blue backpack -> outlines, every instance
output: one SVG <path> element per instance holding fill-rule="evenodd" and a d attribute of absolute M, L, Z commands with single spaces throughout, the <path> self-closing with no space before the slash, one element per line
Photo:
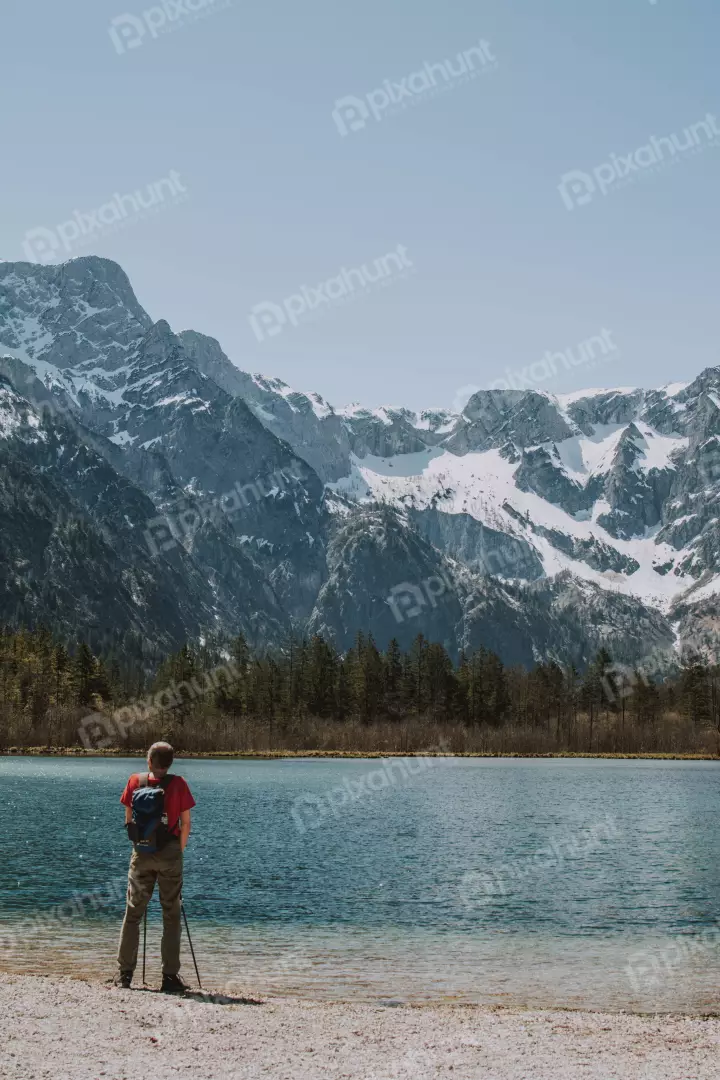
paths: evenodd
<path fill-rule="evenodd" d="M 167 843 L 171 834 L 168 827 L 168 819 L 165 810 L 165 792 L 174 777 L 166 776 L 155 785 L 149 786 L 149 773 L 140 774 L 139 783 L 132 796 L 132 819 L 128 826 L 128 833 L 136 852 L 150 854 L 161 850 Z"/>

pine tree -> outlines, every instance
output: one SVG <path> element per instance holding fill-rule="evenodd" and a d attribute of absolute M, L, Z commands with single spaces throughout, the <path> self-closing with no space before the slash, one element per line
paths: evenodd
<path fill-rule="evenodd" d="M 432 644 L 428 647 L 426 660 L 428 692 L 428 704 L 431 721 L 436 724 L 442 721 L 451 722 L 456 694 L 456 679 L 452 663 L 445 648 L 439 644 Z"/>
<path fill-rule="evenodd" d="M 90 706 L 94 689 L 94 678 L 96 669 L 95 660 L 87 644 L 83 641 L 79 646 L 76 653 L 71 662 L 71 676 L 74 704 L 78 706 Z"/>
<path fill-rule="evenodd" d="M 322 718 L 331 717 L 335 710 L 335 689 L 338 661 L 337 654 L 318 634 L 311 639 L 309 650 L 307 678 L 307 705 L 310 715 Z"/>
<path fill-rule="evenodd" d="M 393 638 L 390 642 L 386 651 L 384 664 L 385 672 L 385 706 L 388 714 L 393 718 L 398 718 L 403 710 L 403 673 L 402 656 L 397 639 Z"/>
<path fill-rule="evenodd" d="M 412 710 L 421 716 L 425 715 L 428 705 L 427 664 L 427 657 L 428 643 L 421 632 L 414 640 L 408 655 L 405 676 L 406 690 Z"/>
<path fill-rule="evenodd" d="M 580 688 L 580 703 L 587 713 L 589 722 L 587 751 L 592 752 L 593 744 L 594 726 L 599 717 L 603 704 L 607 705 L 608 697 L 610 690 L 606 681 L 607 670 L 611 663 L 611 659 L 607 650 L 601 649 L 594 660 L 587 669 Z"/>
<path fill-rule="evenodd" d="M 338 721 L 343 722 L 347 720 L 352 716 L 353 710 L 353 703 L 351 683 L 348 673 L 348 666 L 347 659 L 340 658 L 338 665 L 336 692 L 336 699 L 335 714 Z"/>
<path fill-rule="evenodd" d="M 712 715 L 712 709 L 708 669 L 697 655 L 689 658 L 683 668 L 680 688 L 681 698 L 685 715 L 695 723 L 709 723 Z"/>

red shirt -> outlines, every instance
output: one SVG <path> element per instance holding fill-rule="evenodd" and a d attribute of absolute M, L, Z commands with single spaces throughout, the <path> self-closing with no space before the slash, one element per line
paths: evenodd
<path fill-rule="evenodd" d="M 181 813 L 194 807 L 196 803 L 184 778 L 176 774 L 167 774 L 167 778 L 171 781 L 166 788 L 164 804 L 165 810 L 168 820 L 168 830 L 175 835 L 179 835 L 179 822 Z M 139 787 L 141 774 L 139 773 L 130 777 L 120 799 L 121 803 L 127 807 L 131 807 L 133 793 Z M 147 785 L 151 787 L 158 784 L 157 778 L 150 776 Z"/>

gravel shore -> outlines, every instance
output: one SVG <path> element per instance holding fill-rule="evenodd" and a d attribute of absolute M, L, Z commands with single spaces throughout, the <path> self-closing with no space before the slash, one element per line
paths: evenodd
<path fill-rule="evenodd" d="M 194 998 L 177 999 L 142 990 L 125 991 L 67 978 L 0 975 L 0 1077 L 4 1080 L 162 1080 L 172 1077 L 296 1080 L 347 1078 L 362 1080 L 426 1080 L 436 1077 L 458 1080 L 682 1080 L 715 1080 L 720 1074 L 720 1019 L 689 1017 L 650 1017 L 572 1012 L 519 1012 L 463 1006 L 388 1007 L 375 1004 L 319 1004 L 287 999 L 270 999 L 227 1004 Z"/>

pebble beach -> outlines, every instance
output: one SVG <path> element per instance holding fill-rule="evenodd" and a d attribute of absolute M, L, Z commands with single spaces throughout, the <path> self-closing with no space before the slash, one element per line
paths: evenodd
<path fill-rule="evenodd" d="M 0 1077 L 4 1080 L 156 1080 L 188 1076 L 196 1080 L 267 1078 L 271 1080 L 342 1080 L 425 1080 L 436 1077 L 460 1080 L 715 1080 L 719 1075 L 720 1019 L 716 1017 L 662 1016 L 556 1011 L 519 1011 L 448 1005 L 398 1006 L 352 1003 L 323 1003 L 253 996 L 250 986 L 243 996 L 200 995 L 184 998 L 169 997 L 148 989 L 119 990 L 100 983 L 61 977 L 0 974 Z"/>

